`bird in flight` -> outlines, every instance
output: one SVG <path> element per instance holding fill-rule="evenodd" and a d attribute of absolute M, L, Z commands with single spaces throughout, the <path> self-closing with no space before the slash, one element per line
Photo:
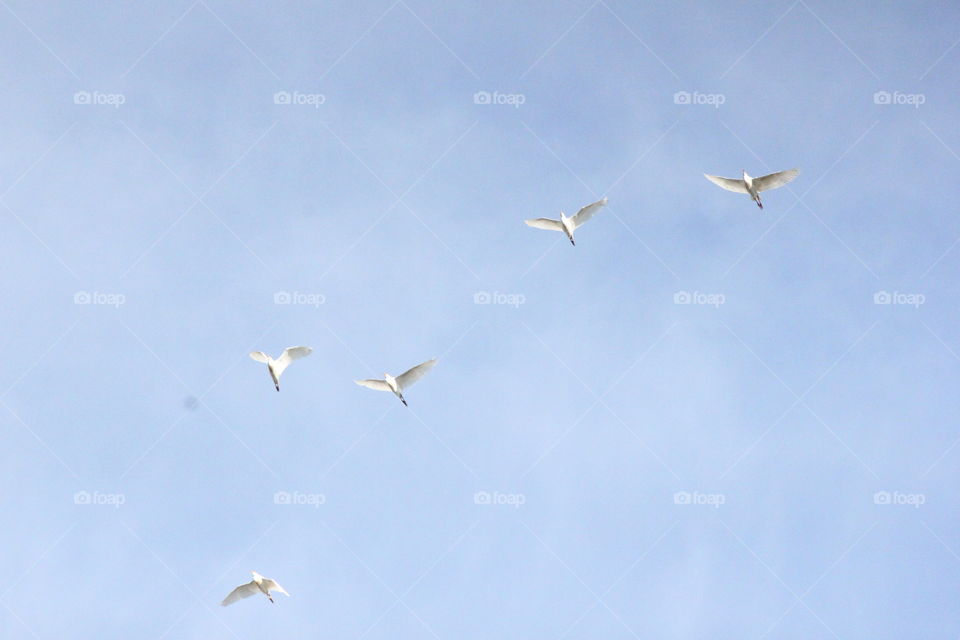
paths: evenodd
<path fill-rule="evenodd" d="M 249 354 L 252 359 L 258 362 L 267 364 L 268 371 L 274 383 L 276 389 L 279 393 L 279 381 L 280 377 L 284 371 L 290 364 L 294 360 L 308 356 L 313 350 L 309 347 L 298 346 L 287 348 L 276 360 L 261 351 L 254 351 Z"/>
<path fill-rule="evenodd" d="M 237 587 L 221 602 L 221 606 L 227 606 L 237 601 L 248 597 L 258 593 L 262 593 L 273 603 L 274 601 L 270 593 L 272 590 L 283 594 L 289 597 L 290 594 L 275 581 L 264 577 L 255 571 L 251 571 L 253 578 L 250 582 Z"/>
<path fill-rule="evenodd" d="M 528 219 L 524 221 L 527 225 L 535 228 L 547 230 L 561 231 L 565 233 L 572 245 L 575 246 L 574 231 L 581 226 L 587 221 L 598 211 L 607 204 L 608 200 L 605 196 L 604 198 L 581 208 L 577 213 L 570 217 L 566 217 L 563 211 L 560 214 L 560 220 L 546 218 Z"/>
<path fill-rule="evenodd" d="M 394 393 L 406 407 L 408 404 L 403 395 L 403 391 L 411 386 L 420 379 L 431 369 L 437 364 L 437 358 L 433 358 L 414 367 L 395 377 L 388 374 L 384 374 L 384 379 L 375 379 L 355 380 L 356 384 L 372 389 L 380 391 L 388 391 Z"/>
<path fill-rule="evenodd" d="M 793 169 L 782 171 L 755 178 L 748 175 L 745 170 L 742 170 L 742 179 L 734 179 L 704 174 L 707 179 L 724 189 L 732 192 L 749 194 L 762 211 L 763 207 L 759 192 L 775 189 L 784 186 L 796 178 L 799 174 L 799 169 Z"/>

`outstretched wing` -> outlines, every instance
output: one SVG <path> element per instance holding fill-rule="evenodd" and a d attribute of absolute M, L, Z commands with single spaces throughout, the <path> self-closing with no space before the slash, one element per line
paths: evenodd
<path fill-rule="evenodd" d="M 275 591 L 283 594 L 289 597 L 291 595 L 284 590 L 277 582 L 271 579 L 264 579 L 263 583 L 269 592 Z"/>
<path fill-rule="evenodd" d="M 268 363 L 269 359 L 268 355 L 260 351 L 254 351 L 249 354 L 252 359 L 258 362 L 264 363 Z"/>
<path fill-rule="evenodd" d="M 437 358 L 433 358 L 410 369 L 397 377 L 397 383 L 402 391 L 412 385 L 425 375 L 431 369 L 437 364 Z"/>
<path fill-rule="evenodd" d="M 540 229 L 549 230 L 562 231 L 563 227 L 560 221 L 546 218 L 539 218 L 535 219 L 528 219 L 524 222 L 529 226 Z"/>
<path fill-rule="evenodd" d="M 578 228 L 591 218 L 594 214 L 607 204 L 608 199 L 605 197 L 600 200 L 583 207 L 573 216 L 574 228 Z"/>
<path fill-rule="evenodd" d="M 787 170 L 767 175 L 754 179 L 755 188 L 759 191 L 765 191 L 778 188 L 787 184 L 796 178 L 799 174 L 799 169 L 793 169 Z"/>
<path fill-rule="evenodd" d="M 703 174 L 706 178 L 715 184 L 726 190 L 738 193 L 748 193 L 744 181 L 739 179 L 731 179 L 707 174 Z M 755 180 L 753 184 L 757 185 L 757 180 Z"/>
<path fill-rule="evenodd" d="M 312 352 L 312 348 L 308 347 L 299 346 L 297 347 L 290 347 L 284 350 L 283 354 L 276 361 L 273 366 L 274 372 L 278 378 L 282 373 L 290 364 L 294 360 L 308 356 Z"/>
<path fill-rule="evenodd" d="M 355 383 L 361 386 L 380 391 L 393 391 L 386 382 L 385 380 L 373 379 L 366 379 L 364 380 L 355 380 Z"/>
<path fill-rule="evenodd" d="M 221 606 L 227 606 L 237 601 L 253 595 L 260 590 L 254 581 L 238 586 L 221 602 Z"/>

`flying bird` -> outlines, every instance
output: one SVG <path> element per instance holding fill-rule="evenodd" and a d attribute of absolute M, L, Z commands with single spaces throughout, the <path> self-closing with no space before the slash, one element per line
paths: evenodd
<path fill-rule="evenodd" d="M 255 571 L 250 571 L 254 579 L 250 582 L 237 587 L 221 602 L 221 606 L 227 606 L 237 601 L 253 595 L 259 592 L 263 593 L 273 604 L 274 600 L 269 592 L 273 591 L 281 593 L 289 597 L 290 594 L 285 591 L 278 583 L 271 579 L 264 577 Z"/>
<path fill-rule="evenodd" d="M 572 245 L 575 246 L 574 231 L 581 226 L 587 221 L 598 211 L 607 204 L 608 199 L 605 197 L 600 200 L 591 204 L 582 207 L 575 215 L 568 217 L 561 211 L 560 216 L 560 220 L 546 218 L 528 219 L 524 221 L 527 225 L 539 229 L 561 231 L 566 234 Z"/>
<path fill-rule="evenodd" d="M 290 364 L 294 360 L 308 356 L 313 350 L 309 347 L 298 346 L 286 348 L 279 358 L 275 359 L 260 351 L 254 351 L 249 354 L 252 359 L 258 362 L 267 364 L 268 371 L 274 383 L 276 389 L 279 393 L 279 381 L 280 377 L 284 371 Z"/>
<path fill-rule="evenodd" d="M 356 384 L 372 389 L 380 391 L 388 391 L 394 393 L 401 401 L 405 406 L 409 406 L 403 395 L 403 391 L 411 386 L 420 379 L 431 369 L 437 364 L 437 358 L 433 358 L 410 369 L 396 377 L 384 373 L 384 379 L 375 379 L 355 380 Z"/>
<path fill-rule="evenodd" d="M 742 170 L 742 179 L 734 179 L 704 174 L 707 179 L 724 189 L 732 192 L 749 194 L 762 210 L 763 206 L 760 196 L 760 192 L 778 188 L 787 184 L 796 178 L 800 170 L 795 168 L 788 170 L 782 171 L 755 178 L 748 175 L 745 170 Z"/>

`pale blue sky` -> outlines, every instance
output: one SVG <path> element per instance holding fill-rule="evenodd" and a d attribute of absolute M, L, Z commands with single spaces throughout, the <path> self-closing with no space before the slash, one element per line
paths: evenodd
<path fill-rule="evenodd" d="M 417 638 L 956 638 L 960 633 L 960 531 L 958 527 L 960 338 L 956 318 L 960 259 L 958 93 L 960 7 L 950 3 L 780 1 L 764 3 L 497 2 L 231 3 L 215 0 L 136 3 L 3 2 L 0 11 L 3 84 L 0 204 L 2 269 L 0 405 L 3 527 L 0 627 L 11 638 Z M 765 195 L 765 210 L 704 180 L 702 173 L 758 175 L 795 166 L 802 172 L 791 186 Z M 400 402 L 354 385 L 352 379 L 401 371 L 434 355 L 441 363 Z M 606 194 L 611 204 L 578 232 L 577 243 L 523 225 L 523 218 L 567 214 Z M 217 603 L 253 569 L 276 579 L 293 595 L 272 605 L 260 596 L 223 609 Z M 248 352 L 303 344 L 316 350 L 285 373 L 279 395 Z M 481 292 L 511 295 L 523 305 L 474 304 Z M 473 94 L 486 91 L 523 104 L 476 104 Z M 707 297 L 723 304 L 674 304 L 680 291 Z M 284 291 L 322 304 L 275 304 Z M 677 104 L 678 91 L 722 105 Z M 281 91 L 321 104 L 276 104 Z M 320 506 L 274 503 L 284 491 Z"/>

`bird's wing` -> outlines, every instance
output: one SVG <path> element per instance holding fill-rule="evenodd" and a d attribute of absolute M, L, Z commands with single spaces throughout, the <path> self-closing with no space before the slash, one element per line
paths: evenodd
<path fill-rule="evenodd" d="M 269 592 L 275 591 L 283 594 L 289 597 L 291 595 L 281 586 L 275 581 L 271 579 L 264 579 L 263 583 Z"/>
<path fill-rule="evenodd" d="M 356 380 L 355 383 L 361 386 L 380 391 L 392 391 L 392 390 L 385 380 L 375 379 L 366 379 L 364 380 Z"/>
<path fill-rule="evenodd" d="M 591 218 L 594 214 L 607 204 L 608 200 L 605 196 L 604 198 L 581 208 L 573 217 L 574 227 L 578 228 Z"/>
<path fill-rule="evenodd" d="M 227 606 L 237 601 L 253 595 L 260 591 L 255 581 L 251 581 L 251 582 L 238 586 L 221 602 L 221 606 Z"/>
<path fill-rule="evenodd" d="M 258 362 L 265 363 L 269 363 L 269 356 L 261 351 L 254 351 L 249 354 L 252 359 Z"/>
<path fill-rule="evenodd" d="M 785 185 L 795 179 L 799 174 L 799 169 L 796 168 L 767 175 L 754 179 L 754 185 L 758 191 L 765 191 L 775 189 Z"/>
<path fill-rule="evenodd" d="M 433 358 L 410 369 L 397 377 L 397 382 L 401 390 L 405 389 L 412 385 L 425 375 L 431 369 L 437 364 L 437 358 Z"/>
<path fill-rule="evenodd" d="M 539 218 L 535 219 L 528 219 L 524 222 L 529 226 L 540 229 L 549 230 L 562 231 L 563 228 L 561 222 L 557 220 L 545 218 Z"/>
<path fill-rule="evenodd" d="M 731 179 L 707 174 L 703 174 L 706 178 L 715 184 L 726 190 L 739 193 L 748 193 L 744 181 L 739 179 Z M 757 180 L 755 180 L 753 184 L 757 184 Z"/>
<path fill-rule="evenodd" d="M 297 347 L 290 347 L 284 350 L 283 354 L 276 360 L 273 367 L 275 373 L 278 378 L 281 374 L 290 364 L 294 360 L 308 356 L 312 352 L 312 348 L 308 347 L 299 346 Z"/>

